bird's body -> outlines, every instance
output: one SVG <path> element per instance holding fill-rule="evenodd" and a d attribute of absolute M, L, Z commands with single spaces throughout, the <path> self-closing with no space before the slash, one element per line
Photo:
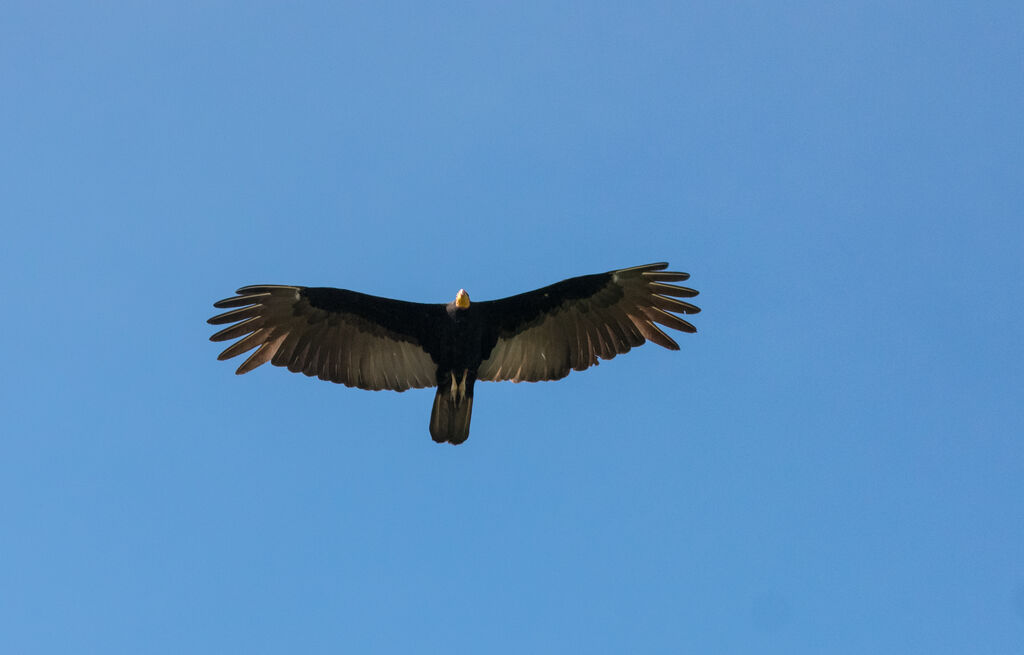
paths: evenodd
<path fill-rule="evenodd" d="M 435 441 L 460 444 L 468 437 L 475 381 L 519 381 L 559 380 L 573 370 L 582 370 L 650 340 L 672 350 L 679 346 L 654 324 L 694 333 L 695 327 L 669 312 L 691 314 L 700 309 L 676 298 L 697 296 L 697 291 L 668 283 L 688 279 L 688 274 L 663 271 L 667 264 L 661 263 L 568 279 L 544 288 L 499 300 L 472 303 L 463 289 L 448 305 L 405 302 L 336 288 L 265 285 L 242 287 L 236 296 L 214 304 L 228 311 L 208 320 L 215 325 L 234 323 L 211 337 L 214 342 L 241 338 L 218 356 L 222 360 L 258 348 L 236 371 L 243 374 L 267 362 L 328 381 L 371 390 L 437 387 L 429 430 Z"/>

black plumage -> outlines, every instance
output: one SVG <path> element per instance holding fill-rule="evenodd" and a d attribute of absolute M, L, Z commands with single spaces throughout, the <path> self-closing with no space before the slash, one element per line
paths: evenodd
<path fill-rule="evenodd" d="M 556 380 L 650 341 L 674 351 L 680 348 L 657 324 L 685 332 L 696 332 L 695 327 L 675 314 L 695 314 L 699 308 L 678 298 L 692 298 L 699 292 L 672 283 L 688 280 L 689 274 L 665 271 L 665 262 L 568 279 L 543 288 L 499 300 L 471 303 L 463 289 L 449 305 L 406 302 L 336 288 L 269 285 L 245 286 L 235 296 L 214 303 L 215 307 L 229 310 L 208 320 L 211 325 L 230 325 L 210 337 L 213 342 L 240 339 L 220 353 L 221 361 L 256 349 L 235 371 L 241 375 L 267 362 L 322 379 L 364 389 L 404 391 L 409 388 L 437 387 L 429 428 L 434 441 L 460 444 L 468 437 L 475 380 L 525 382 Z"/>

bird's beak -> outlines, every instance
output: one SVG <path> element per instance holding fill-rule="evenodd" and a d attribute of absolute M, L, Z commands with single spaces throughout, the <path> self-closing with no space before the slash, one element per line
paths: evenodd
<path fill-rule="evenodd" d="M 455 304 L 457 308 L 462 309 L 467 309 L 470 305 L 470 299 L 468 293 L 464 289 L 460 289 L 456 295 Z"/>

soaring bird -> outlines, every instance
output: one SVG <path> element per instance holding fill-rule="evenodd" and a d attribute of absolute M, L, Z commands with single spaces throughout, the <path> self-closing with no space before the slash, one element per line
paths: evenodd
<path fill-rule="evenodd" d="M 222 361 L 257 348 L 237 369 L 236 374 L 246 373 L 267 362 L 322 379 L 365 390 L 402 390 L 437 386 L 429 427 L 433 441 L 458 445 L 468 439 L 475 381 L 555 381 L 650 341 L 673 351 L 680 348 L 657 324 L 683 332 L 696 333 L 696 327 L 674 314 L 696 314 L 700 308 L 677 298 L 693 298 L 698 291 L 670 283 L 688 280 L 688 273 L 666 271 L 668 263 L 656 263 L 567 279 L 547 287 L 498 300 L 473 303 L 463 288 L 449 305 L 406 302 L 337 288 L 270 285 L 240 287 L 235 296 L 213 303 L 216 308 L 229 310 L 207 320 L 212 325 L 233 324 L 209 337 L 214 342 L 238 339 L 217 357 Z"/>

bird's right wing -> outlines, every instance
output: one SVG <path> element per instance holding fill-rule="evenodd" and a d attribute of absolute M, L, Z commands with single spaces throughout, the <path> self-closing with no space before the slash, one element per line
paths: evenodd
<path fill-rule="evenodd" d="M 422 342 L 431 336 L 430 323 L 445 311 L 443 306 L 398 301 L 341 289 L 270 285 L 258 285 L 239 288 L 236 296 L 213 303 L 216 308 L 231 310 L 208 319 L 213 326 L 234 323 L 209 338 L 216 342 L 241 338 L 221 353 L 217 359 L 224 360 L 257 348 L 235 372 L 242 375 L 267 362 L 328 381 L 371 390 L 403 390 L 435 386 L 437 366 Z"/>

